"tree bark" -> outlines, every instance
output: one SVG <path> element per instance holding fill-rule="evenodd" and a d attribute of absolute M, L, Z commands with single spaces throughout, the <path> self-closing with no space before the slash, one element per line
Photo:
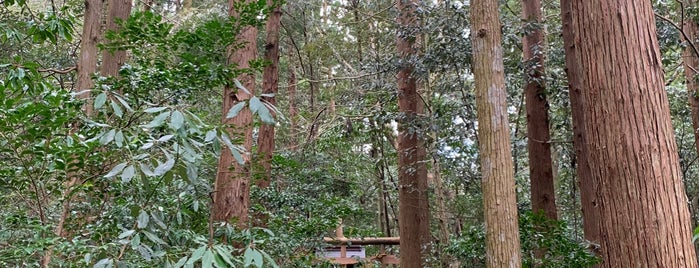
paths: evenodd
<path fill-rule="evenodd" d="M 400 266 L 406 268 L 421 267 L 425 264 L 425 258 L 430 240 L 427 192 L 427 171 L 425 163 L 426 150 L 420 132 L 410 129 L 419 128 L 419 122 L 423 108 L 422 99 L 417 91 L 417 80 L 413 73 L 414 66 L 411 62 L 413 57 L 418 53 L 415 30 L 419 26 L 416 13 L 417 1 L 413 0 L 398 0 L 397 7 L 399 12 L 397 22 L 400 28 L 397 38 L 397 48 L 399 58 L 402 62 L 397 76 L 398 92 L 398 103 L 401 116 L 399 123 L 398 151 L 399 197 L 399 230 L 401 238 L 400 245 L 401 250 L 400 259 Z"/>
<path fill-rule="evenodd" d="M 543 212 L 548 219 L 557 219 L 550 141 L 548 105 L 545 84 L 544 40 L 543 38 L 541 0 L 522 0 L 522 15 L 524 22 L 524 29 L 523 46 L 526 81 L 525 94 L 527 117 L 527 128 L 531 193 L 532 211 L 536 213 Z"/>
<path fill-rule="evenodd" d="M 116 22 L 116 20 L 125 20 L 129 17 L 132 7 L 132 0 L 109 0 L 106 27 L 106 31 L 118 31 L 119 27 Z M 120 68 L 121 68 L 127 59 L 127 55 L 126 51 L 117 50 L 112 52 L 108 51 L 104 51 L 102 60 L 101 71 L 102 76 L 108 77 L 109 76 L 118 77 Z"/>
<path fill-rule="evenodd" d="M 574 32 L 576 36 L 576 51 L 582 76 L 581 94 L 584 112 L 583 121 L 586 155 L 591 171 L 591 181 L 596 187 L 599 219 L 594 220 L 600 230 L 600 249 L 604 267 L 698 267 L 692 241 L 690 217 L 682 181 L 678 155 L 672 127 L 668 100 L 664 87 L 664 80 L 653 10 L 650 2 L 627 0 L 573 0 L 571 6 Z"/>
<path fill-rule="evenodd" d="M 693 129 L 694 129 L 695 145 L 697 151 L 699 154 L 699 73 L 699 55 L 697 55 L 692 46 L 688 45 L 684 48 L 683 56 L 684 68 L 689 99 Z M 685 42 L 692 42 L 697 47 L 699 47 L 699 24 L 691 16 L 685 19 L 683 27 L 685 33 L 690 40 L 685 40 Z M 696 0 L 690 0 L 685 4 L 688 8 L 697 4 Z"/>
<path fill-rule="evenodd" d="M 225 118 L 228 112 L 236 103 L 248 101 L 255 92 L 255 77 L 251 74 L 241 74 L 238 79 L 248 92 L 239 89 L 233 85 L 225 86 L 223 97 L 223 124 L 229 126 L 226 130 L 232 140 L 242 140 L 245 151 L 242 165 L 235 160 L 231 153 L 230 149 L 225 146 L 222 150 L 218 165 L 215 184 L 213 210 L 213 220 L 235 222 L 242 227 L 247 226 L 249 203 L 250 175 L 250 152 L 252 148 L 252 115 L 249 107 L 245 107 L 234 118 Z M 249 61 L 253 60 L 257 54 L 256 39 L 258 30 L 254 27 L 245 26 L 238 35 L 237 39 L 244 43 L 242 47 L 229 52 L 229 63 L 241 68 L 250 68 Z M 235 17 L 239 15 L 233 7 L 237 0 L 229 0 L 229 15 Z"/>
<path fill-rule="evenodd" d="M 262 100 L 276 106 L 275 94 L 277 93 L 279 78 L 278 68 L 279 64 L 279 32 L 282 12 L 280 6 L 276 6 L 273 10 L 266 23 L 266 33 L 265 58 L 270 64 L 265 67 L 263 73 L 263 93 L 272 95 L 270 96 L 263 96 Z M 275 132 L 274 125 L 270 124 L 262 124 L 259 129 L 258 144 L 258 149 L 259 163 L 255 163 L 261 167 L 261 172 L 255 174 L 256 185 L 264 189 L 270 185 L 271 177 L 271 165 L 275 142 Z M 274 5 L 273 1 L 268 0 L 268 5 Z"/>
<path fill-rule="evenodd" d="M 498 15 L 498 0 L 474 0 L 471 4 L 471 39 L 473 43 L 473 63 L 478 123 L 478 136 L 483 193 L 486 233 L 486 267 L 521 267 L 521 259 L 513 165 L 510 144 L 510 134 L 507 109 L 503 61 L 503 52 L 501 42 L 501 28 Z"/>
<path fill-rule="evenodd" d="M 573 139 L 575 154 L 575 167 L 578 180 L 583 218 L 583 223 L 584 235 L 587 240 L 595 244 L 599 245 L 601 237 L 598 220 L 600 220 L 597 193 L 597 185 L 593 182 L 590 167 L 587 160 L 587 154 L 585 145 L 584 114 L 584 108 L 581 92 L 582 86 L 580 65 L 578 57 L 576 53 L 576 45 L 579 41 L 576 38 L 572 24 L 571 0 L 561 0 L 562 32 L 565 51 L 566 71 L 568 80 L 569 94 L 573 125 Z"/>
<path fill-rule="evenodd" d="M 298 129 L 298 111 L 296 107 L 296 95 L 297 91 L 296 84 L 296 73 L 293 66 L 289 68 L 288 88 L 289 114 L 290 127 L 289 128 L 290 133 L 289 149 L 295 150 L 298 146 L 297 127 Z"/>

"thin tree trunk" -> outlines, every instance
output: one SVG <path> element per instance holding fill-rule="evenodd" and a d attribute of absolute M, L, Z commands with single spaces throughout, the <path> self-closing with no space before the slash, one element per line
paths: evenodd
<path fill-rule="evenodd" d="M 660 49 L 657 41 L 653 9 L 650 2 L 629 0 L 574 0 L 572 4 L 573 27 L 577 42 L 576 47 L 582 77 L 581 90 L 584 112 L 583 121 L 587 159 L 591 169 L 591 180 L 596 186 L 600 219 L 596 220 L 600 230 L 600 248 L 604 267 L 698 267 L 692 240 L 690 219 L 670 116 L 669 102 L 665 91 Z"/>
<path fill-rule="evenodd" d="M 132 7 L 132 0 L 109 0 L 106 27 L 106 31 L 118 31 L 119 27 L 116 22 L 117 19 L 124 21 L 129 17 Z M 101 74 L 104 76 L 109 76 L 118 77 L 120 68 L 127 61 L 127 55 L 126 51 L 117 50 L 112 52 L 104 50 L 103 55 L 101 69 Z"/>
<path fill-rule="evenodd" d="M 263 77 L 263 93 L 269 96 L 262 96 L 262 100 L 276 106 L 275 94 L 277 93 L 279 78 L 278 68 L 279 64 L 279 32 L 282 12 L 280 6 L 276 6 L 273 10 L 266 23 L 266 31 L 265 60 L 271 63 L 264 68 Z M 259 162 L 255 165 L 260 165 L 262 169 L 260 174 L 256 174 L 255 182 L 258 187 L 265 188 L 269 186 L 271 181 L 272 156 L 274 151 L 275 135 L 274 125 L 270 124 L 264 124 L 259 127 L 258 148 Z M 268 5 L 274 5 L 273 1 L 268 0 Z"/>
<path fill-rule="evenodd" d="M 695 140 L 695 148 L 699 154 L 699 72 L 699 55 L 697 55 L 692 46 L 688 45 L 684 48 L 683 56 L 684 68 L 691 112 L 692 122 Z M 685 19 L 683 27 L 685 33 L 690 40 L 685 40 L 685 42 L 692 42 L 696 47 L 699 46 L 699 41 L 696 40 L 699 38 L 699 25 L 692 16 Z M 697 4 L 696 0 L 690 0 L 684 5 L 688 8 Z"/>
<path fill-rule="evenodd" d="M 531 193 L 532 211 L 536 213 L 543 212 L 548 219 L 557 219 L 557 214 L 555 200 L 555 194 L 550 143 L 548 105 L 545 86 L 544 47 L 543 38 L 541 0 L 522 0 L 522 15 L 524 22 L 524 35 L 523 42 L 525 73 L 527 80 L 525 88 L 525 95 L 527 115 L 527 128 Z"/>
<path fill-rule="evenodd" d="M 582 85 L 582 75 L 578 56 L 576 53 L 576 46 L 577 42 L 574 30 L 572 24 L 571 0 L 560 0 L 561 9 L 563 41 L 565 49 L 566 72 L 568 80 L 569 94 L 572 115 L 573 127 L 573 139 L 575 154 L 575 167 L 578 180 L 583 218 L 583 226 L 585 239 L 595 244 L 599 245 L 601 239 L 600 224 L 596 221 L 601 220 L 598 204 L 597 191 L 598 186 L 593 182 L 590 167 L 587 160 L 586 144 L 584 133 L 584 107 L 581 95 Z"/>
<path fill-rule="evenodd" d="M 234 118 L 225 118 L 228 111 L 237 103 L 249 100 L 255 91 L 255 77 L 251 74 L 241 74 L 238 79 L 248 92 L 239 89 L 234 86 L 225 86 L 223 97 L 223 124 L 229 126 L 226 130 L 229 136 L 234 140 L 238 139 L 242 140 L 245 151 L 242 165 L 235 160 L 231 153 L 230 149 L 224 146 L 219 160 L 215 184 L 213 210 L 213 220 L 235 222 L 242 227 L 247 226 L 249 202 L 250 176 L 250 152 L 252 148 L 252 114 L 248 107 L 244 108 Z M 238 39 L 245 44 L 240 48 L 229 52 L 229 62 L 241 68 L 250 68 L 249 61 L 253 60 L 257 54 L 256 39 L 258 30 L 254 27 L 245 26 L 238 35 Z M 234 17 L 239 16 L 233 7 L 237 0 L 229 0 L 229 15 Z"/>
<path fill-rule="evenodd" d="M 298 112 L 296 106 L 296 82 L 296 74 L 294 68 L 290 66 L 289 71 L 288 86 L 289 118 L 290 124 L 289 129 L 290 133 L 289 135 L 290 139 L 289 146 L 290 149 L 296 149 L 298 145 L 297 129 L 298 127 Z"/>
<path fill-rule="evenodd" d="M 425 258 L 430 240 L 427 192 L 427 171 L 425 161 L 426 152 L 423 139 L 420 135 L 410 129 L 418 126 L 423 107 L 422 99 L 417 91 L 417 79 L 413 75 L 414 66 L 410 63 L 418 50 L 416 40 L 419 36 L 410 36 L 419 25 L 417 18 L 417 0 L 399 0 L 397 7 L 399 11 L 397 22 L 403 33 L 398 34 L 397 43 L 398 55 L 402 62 L 397 76 L 398 88 L 398 105 L 403 118 L 399 122 L 398 149 L 399 199 L 399 232 L 401 237 L 400 246 L 401 250 L 400 259 L 400 266 L 405 268 L 420 267 L 426 264 Z"/>
<path fill-rule="evenodd" d="M 513 164 L 510 145 L 510 134 L 507 109 L 503 61 L 503 52 L 501 42 L 501 28 L 498 15 L 498 0 L 474 0 L 471 4 L 471 14 L 473 51 L 475 88 L 478 123 L 478 142 L 482 175 L 482 180 L 486 233 L 486 267 L 521 267 L 521 259 Z"/>
<path fill-rule="evenodd" d="M 97 46 L 100 35 L 100 21 L 103 4 L 103 0 L 84 0 L 85 10 L 83 29 L 77 72 L 78 79 L 75 91 L 77 93 L 76 98 L 85 100 L 83 107 L 84 112 L 88 116 L 92 114 L 93 107 L 90 96 L 90 90 L 93 88 L 94 84 L 91 76 L 96 72 L 97 68 L 98 51 Z M 55 236 L 66 237 L 65 225 L 70 215 L 73 187 L 79 182 L 79 175 L 72 171 L 68 171 L 68 179 L 65 183 L 65 188 L 62 194 L 61 214 L 58 222 L 54 230 Z M 53 246 L 47 248 L 46 253 L 42 259 L 42 267 L 49 267 L 52 258 Z M 72 133 L 76 130 L 78 126 L 74 126 Z"/>

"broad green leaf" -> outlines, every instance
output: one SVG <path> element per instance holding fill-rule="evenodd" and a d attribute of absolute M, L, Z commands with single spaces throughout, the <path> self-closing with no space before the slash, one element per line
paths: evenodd
<path fill-rule="evenodd" d="M 214 262 L 214 257 L 213 252 L 209 249 L 207 249 L 204 254 L 202 258 L 202 268 L 209 268 L 213 267 L 212 265 Z"/>
<path fill-rule="evenodd" d="M 215 139 L 217 134 L 215 130 L 211 130 L 207 132 L 205 136 L 205 142 L 209 142 Z"/>
<path fill-rule="evenodd" d="M 252 114 L 256 114 L 259 110 L 262 107 L 264 107 L 264 105 L 258 97 L 254 96 L 252 96 L 249 101 L 250 109 L 252 113 Z"/>
<path fill-rule="evenodd" d="M 264 251 L 260 251 L 264 256 L 267 261 L 268 264 L 274 268 L 279 268 L 279 266 L 277 265 L 275 260 L 268 254 Z"/>
<path fill-rule="evenodd" d="M 144 110 L 144 112 L 149 113 L 157 113 L 162 111 L 168 108 L 169 107 L 150 107 L 152 108 L 148 108 Z"/>
<path fill-rule="evenodd" d="M 161 229 L 167 229 L 167 226 L 165 224 L 156 213 L 152 211 L 151 214 L 151 220 L 157 224 Z"/>
<path fill-rule="evenodd" d="M 156 141 L 161 142 L 166 142 L 171 139 L 171 138 L 175 136 L 171 134 L 168 135 L 166 135 L 161 137 Z"/>
<path fill-rule="evenodd" d="M 142 150 L 146 150 L 152 147 L 153 145 L 154 147 L 154 143 L 153 142 L 149 142 L 144 144 L 139 148 Z"/>
<path fill-rule="evenodd" d="M 104 258 L 97 262 L 93 267 L 94 268 L 109 268 L 113 266 L 113 261 L 109 258 Z"/>
<path fill-rule="evenodd" d="M 127 183 L 131 181 L 135 174 L 135 167 L 132 165 L 130 165 L 124 169 L 121 175 L 122 184 L 123 183 Z"/>
<path fill-rule="evenodd" d="M 142 163 L 140 164 L 141 170 L 146 176 L 151 177 L 156 176 L 156 175 L 148 165 Z"/>
<path fill-rule="evenodd" d="M 112 101 L 114 100 L 110 101 L 110 106 L 111 106 L 113 110 L 115 115 L 117 115 L 117 117 L 122 118 L 123 116 L 123 112 L 119 105 L 114 101 Z"/>
<path fill-rule="evenodd" d="M 193 164 L 188 164 L 186 167 L 186 174 L 189 180 L 192 182 L 196 181 L 198 178 L 198 167 Z"/>
<path fill-rule="evenodd" d="M 174 264 L 173 268 L 179 268 L 184 266 L 187 260 L 187 257 L 182 257 L 182 258 L 178 260 L 178 262 Z"/>
<path fill-rule="evenodd" d="M 214 245 L 213 247 L 221 258 L 231 267 L 233 267 L 235 266 L 232 261 L 233 257 L 231 254 L 231 251 L 227 249 L 220 245 Z"/>
<path fill-rule="evenodd" d="M 150 241 L 154 242 L 161 245 L 166 245 L 166 243 L 161 239 L 154 234 L 150 232 L 143 230 L 145 231 L 142 231 Z"/>
<path fill-rule="evenodd" d="M 202 258 L 203 255 L 207 248 L 207 247 L 208 246 L 204 245 L 195 250 L 192 254 L 192 255 L 187 262 L 187 263 L 192 264 Z"/>
<path fill-rule="evenodd" d="M 183 127 L 184 123 L 184 118 L 183 114 L 179 111 L 176 110 L 172 112 L 171 121 L 170 123 L 172 128 L 176 130 L 177 130 Z"/>
<path fill-rule="evenodd" d="M 123 239 L 131 235 L 136 231 L 134 230 L 129 230 L 122 232 L 118 237 L 119 239 Z"/>
<path fill-rule="evenodd" d="M 170 158 L 164 163 L 163 163 L 157 167 L 156 168 L 154 171 L 155 174 L 159 176 L 164 174 L 173 168 L 173 167 L 175 163 L 175 159 L 171 158 Z"/>
<path fill-rule="evenodd" d="M 140 241 L 140 236 L 139 234 L 135 234 L 132 239 L 131 241 L 131 245 L 132 249 L 134 249 L 138 248 L 139 245 L 140 247 L 141 239 Z"/>
<path fill-rule="evenodd" d="M 106 93 L 102 92 L 96 96 L 94 103 L 94 106 L 95 110 L 99 110 L 102 106 L 103 107 L 106 102 L 107 98 L 107 97 Z"/>
<path fill-rule="evenodd" d="M 243 86 L 238 79 L 234 79 L 234 83 L 238 89 L 242 90 L 247 94 L 251 94 L 250 91 Z"/>
<path fill-rule="evenodd" d="M 228 112 L 226 116 L 227 119 L 233 118 L 245 107 L 246 103 L 247 102 L 238 102 L 238 103 L 231 107 Z"/>
<path fill-rule="evenodd" d="M 269 110 L 266 106 L 267 105 L 262 105 L 258 111 L 258 114 L 263 122 L 267 124 L 273 124 L 276 122 L 275 121 Z"/>
<path fill-rule="evenodd" d="M 149 217 L 148 213 L 144 210 L 141 210 L 141 211 L 137 219 L 137 227 L 141 229 L 146 228 L 149 222 Z"/>
<path fill-rule="evenodd" d="M 115 139 L 116 131 L 115 129 L 112 129 L 100 138 L 100 144 L 105 145 L 106 145 Z"/>
<path fill-rule="evenodd" d="M 133 110 L 130 106 L 122 97 L 118 95 L 114 95 L 114 96 L 124 107 L 127 111 L 132 112 L 133 112 Z"/>
<path fill-rule="evenodd" d="M 181 257 L 183 258 L 179 259 L 177 263 L 175 263 L 173 267 L 175 268 L 179 268 L 184 266 L 187 260 L 187 257 Z"/>
<path fill-rule="evenodd" d="M 115 176 L 121 172 L 127 165 L 129 163 L 125 162 L 123 163 L 121 163 L 113 167 L 110 172 L 109 172 L 103 177 L 107 178 L 110 178 Z"/>
<path fill-rule="evenodd" d="M 115 142 L 118 148 L 121 148 L 123 146 L 124 138 L 123 132 L 124 131 L 121 130 L 117 131 L 115 137 Z"/>
<path fill-rule="evenodd" d="M 154 128 L 159 126 L 163 124 L 168 117 L 170 116 L 170 112 L 169 111 L 165 111 L 167 112 L 164 112 L 155 117 L 152 121 L 145 125 L 144 126 L 144 127 L 149 128 Z"/>
<path fill-rule="evenodd" d="M 249 247 L 245 250 L 244 255 L 244 266 L 247 267 L 251 265 L 255 265 L 257 267 L 262 267 L 263 261 L 263 257 L 259 251 L 250 247 Z"/>

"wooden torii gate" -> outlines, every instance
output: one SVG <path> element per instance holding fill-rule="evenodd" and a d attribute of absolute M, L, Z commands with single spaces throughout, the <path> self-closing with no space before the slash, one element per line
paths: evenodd
<path fill-rule="evenodd" d="M 379 254 L 368 259 L 371 261 L 377 261 L 381 263 L 381 267 L 386 267 L 390 265 L 398 266 L 400 260 L 394 255 L 386 254 L 385 246 L 390 245 L 400 245 L 400 237 L 376 237 L 354 238 L 346 238 L 343 233 L 342 223 L 340 223 L 336 230 L 335 238 L 328 237 L 324 237 L 324 242 L 334 245 L 340 246 L 340 257 L 331 258 L 331 263 L 335 264 L 339 264 L 343 267 L 359 263 L 360 260 L 347 256 L 347 250 L 349 246 L 360 245 L 376 245 L 380 246 Z"/>

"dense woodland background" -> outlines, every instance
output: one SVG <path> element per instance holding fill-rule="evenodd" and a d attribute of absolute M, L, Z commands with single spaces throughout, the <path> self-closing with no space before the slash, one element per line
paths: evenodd
<path fill-rule="evenodd" d="M 424 1 L 413 6 L 390 0 L 366 1 L 353 0 L 253 1 L 232 5 L 220 0 L 84 0 L 0 0 L 0 263 L 4 267 L 311 267 L 331 267 L 315 254 L 341 221 L 347 237 L 401 236 L 420 241 L 400 248 L 421 251 L 424 243 L 431 245 L 415 258 L 426 267 L 485 267 L 487 262 L 484 199 L 477 114 L 472 31 L 474 5 L 483 1 Z M 523 267 L 589 267 L 601 262 L 598 242 L 585 240 L 574 138 L 560 1 L 542 1 L 531 9 L 519 1 L 490 1 L 499 11 L 501 42 L 516 205 Z M 694 97 L 690 60 L 696 60 L 686 39 L 694 35 L 699 9 L 690 1 L 651 1 L 682 180 L 687 195 L 692 229 L 699 223 L 699 160 L 689 99 Z M 539 142 L 550 148 L 549 182 L 532 175 L 528 135 L 547 129 L 550 137 Z M 400 233 L 399 218 L 409 193 L 428 218 L 409 233 Z M 525 91 L 546 98 L 539 104 L 549 119 L 528 127 Z M 414 81 L 413 112 L 405 112 L 399 87 L 409 87 L 406 81 Z M 424 174 L 425 192 L 404 187 L 403 177 Z M 409 155 L 422 155 L 415 167 L 404 168 Z M 399 142 L 413 138 L 417 149 L 406 151 Z M 542 202 L 535 188 L 555 194 Z M 531 212 L 533 203 L 540 208 L 548 207 L 544 214 Z M 540 10 L 540 20 L 525 15 Z M 526 89 L 533 83 L 546 88 Z M 427 238 L 418 228 L 429 228 Z"/>

